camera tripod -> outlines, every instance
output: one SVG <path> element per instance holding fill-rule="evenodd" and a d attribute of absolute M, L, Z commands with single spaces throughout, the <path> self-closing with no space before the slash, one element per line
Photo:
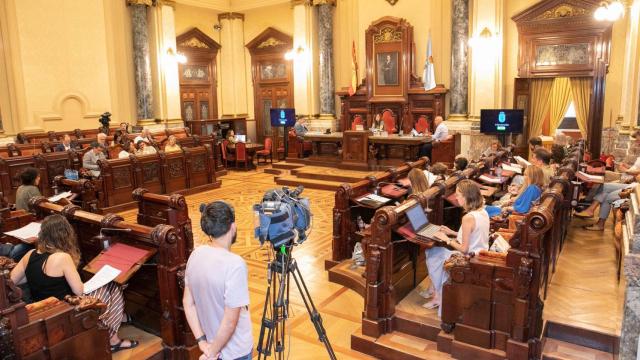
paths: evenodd
<path fill-rule="evenodd" d="M 267 358 L 274 350 L 276 358 L 280 360 L 285 359 L 285 339 L 286 321 L 289 316 L 289 301 L 290 279 L 292 275 L 308 313 L 321 342 L 325 345 L 330 359 L 335 360 L 336 356 L 329 341 L 320 315 L 315 306 L 295 260 L 291 255 L 292 246 L 282 245 L 275 253 L 275 258 L 268 265 L 268 285 L 266 293 L 257 350 L 259 355 L 258 360 Z"/>

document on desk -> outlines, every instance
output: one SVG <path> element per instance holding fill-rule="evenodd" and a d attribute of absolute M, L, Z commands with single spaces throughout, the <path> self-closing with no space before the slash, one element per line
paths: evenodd
<path fill-rule="evenodd" d="M 3 233 L 9 236 L 11 236 L 20 240 L 26 243 L 30 244 L 34 243 L 37 238 L 40 231 L 41 223 L 36 222 L 32 222 L 27 225 L 21 228 L 11 231 Z"/>
<path fill-rule="evenodd" d="M 514 156 L 514 159 L 519 163 L 523 164 L 527 166 L 530 166 L 531 164 L 530 162 L 523 158 L 519 156 Z"/>
<path fill-rule="evenodd" d="M 510 164 L 504 163 L 502 163 L 501 166 L 503 170 L 511 171 L 517 174 L 522 174 L 523 170 L 522 167 L 518 166 L 514 166 Z"/>
<path fill-rule="evenodd" d="M 72 192 L 68 191 L 66 191 L 59 194 L 52 196 L 48 198 L 48 201 L 54 203 L 62 199 L 62 198 L 66 198 L 72 195 Z"/>
<path fill-rule="evenodd" d="M 121 271 L 109 265 L 104 265 L 91 279 L 84 284 L 84 294 L 88 294 L 96 290 L 112 281 L 117 278 Z"/>
<path fill-rule="evenodd" d="M 479 176 L 479 179 L 485 182 L 495 184 L 500 184 L 504 182 L 502 177 L 496 177 L 484 174 Z"/>

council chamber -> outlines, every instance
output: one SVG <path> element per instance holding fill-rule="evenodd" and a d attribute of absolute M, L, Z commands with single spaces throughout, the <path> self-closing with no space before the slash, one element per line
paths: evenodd
<path fill-rule="evenodd" d="M 634 217 L 640 213 L 640 0 L 0 0 L 0 359 L 408 359 L 640 359 L 640 226 Z"/>

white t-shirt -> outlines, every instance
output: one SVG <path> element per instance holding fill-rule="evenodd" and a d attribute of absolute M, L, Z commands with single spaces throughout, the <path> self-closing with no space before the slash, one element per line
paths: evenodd
<path fill-rule="evenodd" d="M 121 150 L 118 154 L 118 158 L 121 159 L 128 159 L 130 154 L 130 153 L 125 150 Z"/>
<path fill-rule="evenodd" d="M 185 273 L 185 284 L 189 289 L 193 297 L 200 324 L 209 342 L 213 340 L 219 329 L 224 313 L 225 306 L 231 308 L 241 308 L 240 315 L 235 331 L 221 352 L 222 359 L 235 359 L 247 355 L 252 352 L 253 345 L 252 328 L 249 310 L 248 272 L 245 261 L 239 256 L 221 248 L 203 245 L 196 248 L 189 257 Z"/>
<path fill-rule="evenodd" d="M 446 125 L 442 121 L 437 127 L 432 137 L 434 139 L 432 140 L 443 141 L 448 137 L 448 129 Z"/>

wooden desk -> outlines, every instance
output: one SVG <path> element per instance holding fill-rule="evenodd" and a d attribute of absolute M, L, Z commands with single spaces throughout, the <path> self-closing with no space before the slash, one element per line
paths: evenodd
<path fill-rule="evenodd" d="M 247 158 L 251 158 L 252 160 L 255 156 L 256 151 L 264 150 L 264 146 L 263 144 L 255 143 L 247 143 L 245 144 L 246 146 Z M 230 152 L 235 153 L 235 144 L 229 143 L 227 146 L 227 148 Z M 254 169 L 255 165 L 253 164 L 253 160 L 249 164 L 249 168 Z"/>
<path fill-rule="evenodd" d="M 395 166 L 407 161 L 413 160 L 417 158 L 419 149 L 422 145 L 432 141 L 431 136 L 401 136 L 397 134 L 390 134 L 387 136 L 373 135 L 369 137 L 369 143 L 373 145 L 372 152 L 373 150 L 378 165 L 385 166 Z"/>
<path fill-rule="evenodd" d="M 341 160 L 340 151 L 343 140 L 343 132 L 334 132 L 329 134 L 315 133 L 306 133 L 303 140 L 312 142 L 312 154 L 308 160 L 310 161 L 325 162 L 330 164 L 334 164 Z"/>

